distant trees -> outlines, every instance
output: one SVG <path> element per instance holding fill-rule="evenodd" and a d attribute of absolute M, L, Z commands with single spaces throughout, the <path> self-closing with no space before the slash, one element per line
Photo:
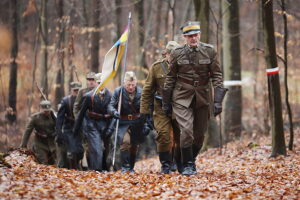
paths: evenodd
<path fill-rule="evenodd" d="M 271 120 L 272 142 L 272 152 L 271 157 L 275 157 L 279 154 L 286 155 L 286 148 L 284 135 L 282 114 L 281 95 L 279 77 L 277 66 L 276 48 L 274 31 L 273 10 L 273 1 L 267 0 L 261 0 L 262 13 L 262 17 L 264 38 L 264 45 L 265 57 L 267 69 L 272 69 L 268 75 L 268 84 L 269 100 L 269 104 L 271 115 Z"/>

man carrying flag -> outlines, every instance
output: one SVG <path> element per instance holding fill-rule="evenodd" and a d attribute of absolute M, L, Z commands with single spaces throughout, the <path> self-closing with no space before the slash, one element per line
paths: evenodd
<path fill-rule="evenodd" d="M 137 79 L 133 71 L 129 71 L 125 73 L 124 81 L 123 85 L 115 89 L 110 103 L 108 109 L 109 113 L 115 118 L 119 119 L 120 121 L 119 129 L 117 131 L 117 140 L 117 145 L 120 146 L 121 172 L 134 172 L 134 166 L 136 158 L 136 154 L 138 149 L 138 145 L 143 142 L 145 138 L 150 132 L 150 128 L 146 122 L 145 124 L 145 115 L 140 115 L 140 101 L 142 89 L 139 87 L 137 87 Z M 120 114 L 117 109 L 119 101 L 121 101 L 121 109 Z"/>

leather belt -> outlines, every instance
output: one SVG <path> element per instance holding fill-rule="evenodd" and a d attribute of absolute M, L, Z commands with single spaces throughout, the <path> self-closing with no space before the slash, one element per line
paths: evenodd
<path fill-rule="evenodd" d="M 111 118 L 111 115 L 107 114 L 101 114 L 93 112 L 88 112 L 88 116 L 92 119 L 107 119 Z"/>
<path fill-rule="evenodd" d="M 136 119 L 140 117 L 140 114 L 131 114 L 127 115 L 121 115 L 120 118 L 124 120 L 132 120 Z"/>
<path fill-rule="evenodd" d="M 54 133 L 50 135 L 36 131 L 35 129 L 34 132 L 34 133 L 37 137 L 47 139 L 48 138 L 52 138 L 56 136 L 56 133 Z"/>
<path fill-rule="evenodd" d="M 204 85 L 208 84 L 208 81 L 201 80 L 197 81 L 186 79 L 182 77 L 178 76 L 178 80 L 184 83 L 191 85 L 195 87 L 197 87 L 201 85 Z"/>

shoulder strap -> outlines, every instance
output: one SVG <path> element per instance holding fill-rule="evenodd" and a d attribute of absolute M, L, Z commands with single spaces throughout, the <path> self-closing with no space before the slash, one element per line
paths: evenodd
<path fill-rule="evenodd" d="M 168 72 L 164 65 L 164 62 L 161 62 L 160 65 L 165 74 L 169 73 Z"/>

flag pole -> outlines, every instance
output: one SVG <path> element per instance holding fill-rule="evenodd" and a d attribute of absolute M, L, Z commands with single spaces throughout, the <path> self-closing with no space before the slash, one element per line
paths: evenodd
<path fill-rule="evenodd" d="M 128 49 L 128 44 L 130 32 L 131 20 L 131 12 L 129 12 L 128 21 L 128 38 L 125 44 L 125 49 L 123 65 L 121 76 L 121 81 L 124 81 L 124 77 L 126 70 L 127 53 Z M 113 168 L 115 164 L 115 159 L 117 143 L 117 137 L 119 126 L 119 119 L 117 119 L 116 126 L 114 141 L 113 156 L 112 164 Z M 122 95 L 122 91 L 121 89 L 118 104 L 118 113 L 121 113 Z M 121 83 L 122 85 L 122 82 Z"/>

